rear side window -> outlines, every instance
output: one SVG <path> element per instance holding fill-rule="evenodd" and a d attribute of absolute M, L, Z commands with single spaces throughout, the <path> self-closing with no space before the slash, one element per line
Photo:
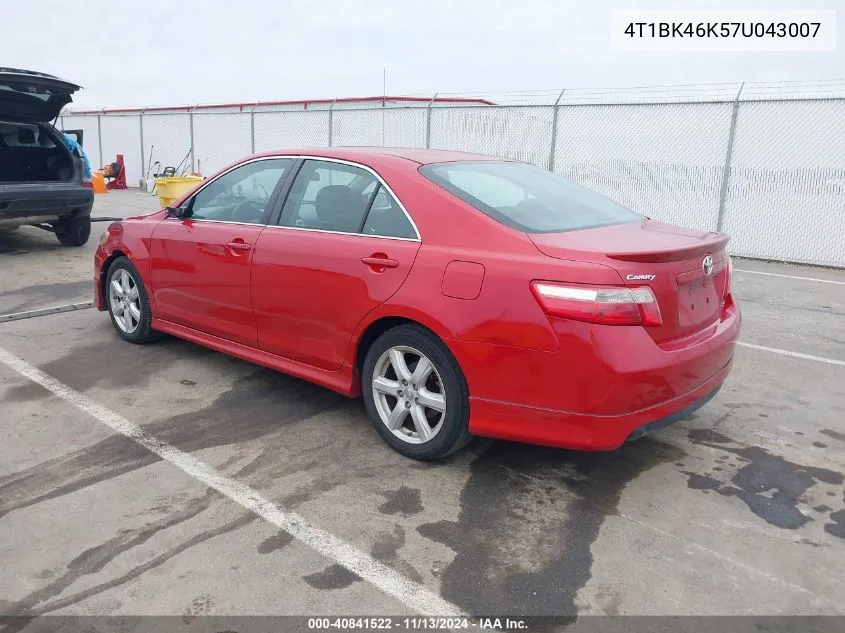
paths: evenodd
<path fill-rule="evenodd" d="M 416 239 L 416 233 L 410 221 L 403 211 L 394 197 L 382 186 L 378 185 L 363 227 L 362 234 L 399 238 Z"/>
<path fill-rule="evenodd" d="M 295 180 L 284 206 L 280 224 L 286 226 L 344 233 L 360 233 L 364 235 L 416 239 L 416 233 L 410 221 L 396 200 L 371 172 L 356 166 L 326 161 L 307 160 Z"/>
<path fill-rule="evenodd" d="M 593 191 L 548 171 L 523 163 L 490 161 L 486 162 L 461 162 L 428 164 L 419 169 L 422 175 L 494 219 L 511 228 L 530 233 L 550 233 L 598 227 L 642 220 L 643 216 Z"/>
<path fill-rule="evenodd" d="M 372 191 L 378 184 L 376 178 L 365 170 L 351 165 L 313 160 L 307 160 L 296 177 L 284 207 L 280 224 L 293 227 L 352 233 L 358 232 L 362 224 L 372 196 Z"/>

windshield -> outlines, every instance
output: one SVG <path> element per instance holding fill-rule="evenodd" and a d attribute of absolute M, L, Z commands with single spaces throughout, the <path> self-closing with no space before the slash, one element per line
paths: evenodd
<path fill-rule="evenodd" d="M 432 181 L 494 219 L 512 228 L 529 233 L 544 233 L 576 230 L 642 220 L 643 216 L 593 191 L 546 170 L 525 163 L 486 161 L 482 162 L 461 162 L 428 164 L 420 168 L 420 173 Z"/>

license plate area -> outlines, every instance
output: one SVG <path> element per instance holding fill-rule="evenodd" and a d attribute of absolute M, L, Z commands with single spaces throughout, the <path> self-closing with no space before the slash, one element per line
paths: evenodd
<path fill-rule="evenodd" d="M 714 282 L 712 277 L 703 277 L 683 282 L 678 284 L 678 316 L 679 326 L 683 329 L 712 322 L 717 318 L 719 309 L 719 301 Z"/>

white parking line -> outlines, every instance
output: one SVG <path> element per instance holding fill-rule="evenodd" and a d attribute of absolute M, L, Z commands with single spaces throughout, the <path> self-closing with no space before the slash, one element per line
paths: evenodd
<path fill-rule="evenodd" d="M 747 343 L 738 340 L 737 345 L 744 347 L 793 357 L 820 362 L 841 366 L 845 366 L 845 361 L 817 356 L 775 348 Z"/>
<path fill-rule="evenodd" d="M 841 285 L 845 285 L 845 281 L 840 281 L 816 278 L 800 276 L 782 274 L 734 268 L 734 272 L 753 274 L 801 280 L 832 284 Z"/>
<path fill-rule="evenodd" d="M 213 489 L 291 535 L 325 557 L 339 564 L 415 611 L 428 616 L 459 616 L 463 614 L 459 608 L 423 586 L 410 580 L 389 567 L 330 533 L 312 525 L 299 514 L 276 505 L 248 486 L 227 477 L 206 463 L 146 433 L 142 428 L 115 412 L 99 404 L 0 347 L 0 362 L 53 393 L 117 432 L 133 440 L 190 476 Z"/>

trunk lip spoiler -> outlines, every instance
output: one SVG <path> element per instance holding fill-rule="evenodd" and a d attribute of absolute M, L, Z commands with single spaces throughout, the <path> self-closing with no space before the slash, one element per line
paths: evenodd
<path fill-rule="evenodd" d="M 724 250 L 731 237 L 724 234 L 707 234 L 712 238 L 703 243 L 669 247 L 645 251 L 619 251 L 606 253 L 606 257 L 617 260 L 644 263 L 657 263 L 683 260 L 705 255 L 718 253 Z"/>

